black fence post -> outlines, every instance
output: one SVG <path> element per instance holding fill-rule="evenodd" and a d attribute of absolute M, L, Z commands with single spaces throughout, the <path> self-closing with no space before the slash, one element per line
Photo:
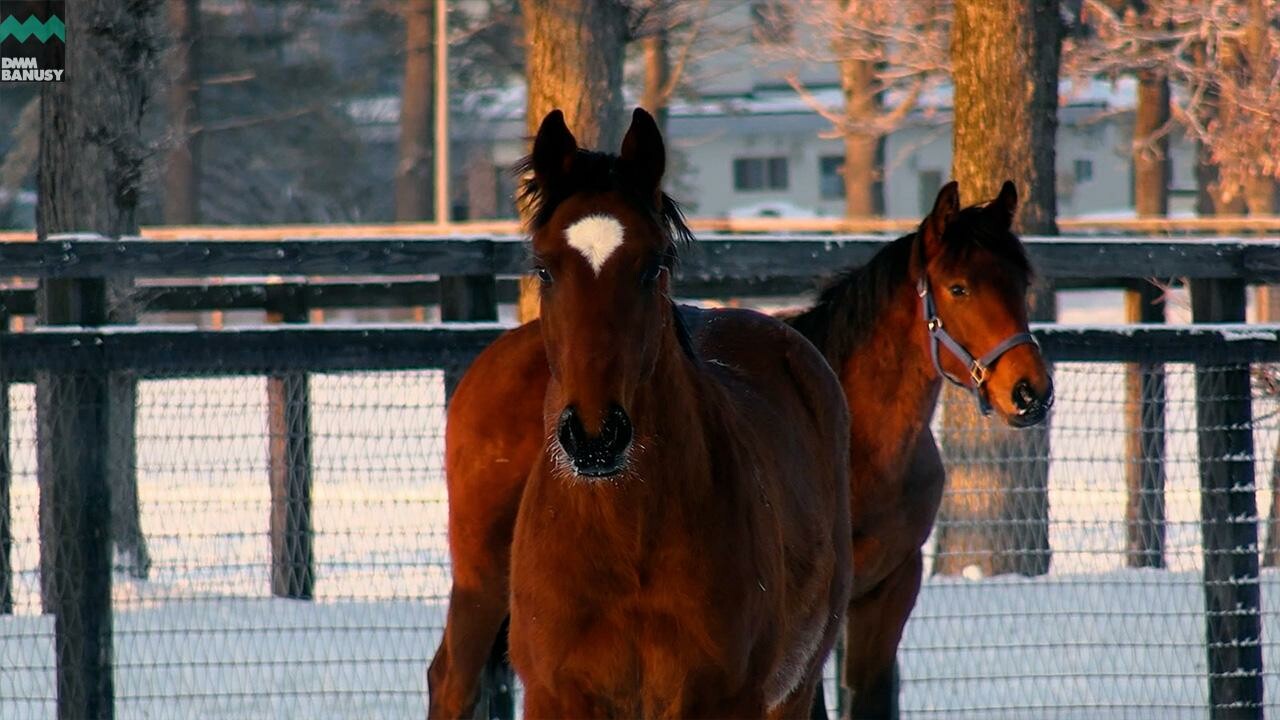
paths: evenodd
<path fill-rule="evenodd" d="M 59 720 L 97 720 L 113 718 L 112 638 L 110 498 L 105 443 L 110 431 L 107 414 L 108 397 L 105 367 L 91 363 L 84 370 L 45 366 L 36 371 L 37 434 L 40 499 L 41 588 L 44 612 L 54 616 L 55 635 L 57 712 Z M 38 312 L 43 325 L 101 326 L 106 320 L 105 283 L 100 280 L 41 280 L 38 296 Z M 96 348 L 72 348 L 67 352 L 94 352 Z"/>
<path fill-rule="evenodd" d="M 1248 364 L 1216 365 L 1212 359 L 1196 365 L 1197 432 L 1201 483 L 1201 519 L 1210 716 L 1216 720 L 1263 717 L 1263 672 L 1258 543 L 1258 516 L 1256 500 L 1250 370 Z M 1245 282 L 1238 280 L 1196 280 L 1191 283 L 1194 322 L 1243 322 L 1245 318 Z"/>
<path fill-rule="evenodd" d="M 13 543 L 11 490 L 12 476 L 12 467 L 9 449 L 11 408 L 10 407 L 8 374 L 5 367 L 0 363 L 0 615 L 12 614 L 14 610 L 13 591 L 14 587 L 11 557 Z M 10 311 L 3 307 L 0 311 L 0 338 L 10 330 Z"/>
<path fill-rule="evenodd" d="M 271 489 L 270 538 L 272 556 L 271 583 L 273 595 L 293 599 L 311 599 L 314 594 L 313 532 L 311 518 L 311 430 L 308 375 L 303 371 L 287 371 L 270 375 L 267 380 L 269 448 L 269 470 Z M 268 288 L 268 322 L 307 323 L 308 310 L 296 285 L 292 287 Z"/>
<path fill-rule="evenodd" d="M 440 298 L 441 320 L 447 322 L 477 322 L 494 321 L 498 320 L 496 282 L 494 276 L 475 276 L 440 277 Z M 450 397 L 466 368 L 462 367 L 445 368 L 446 397 Z"/>

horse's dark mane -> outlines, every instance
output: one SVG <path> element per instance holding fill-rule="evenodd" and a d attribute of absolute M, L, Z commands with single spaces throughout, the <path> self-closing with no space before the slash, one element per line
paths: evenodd
<path fill-rule="evenodd" d="M 674 259 L 679 246 L 690 243 L 694 237 L 686 223 L 681 206 L 666 193 L 659 193 L 657 198 L 645 188 L 640 187 L 636 179 L 639 175 L 628 167 L 629 162 L 613 154 L 579 149 L 574 156 L 567 173 L 551 187 L 541 187 L 532 174 L 532 156 L 526 156 L 515 167 L 515 174 L 526 177 L 519 190 L 519 201 L 527 209 L 528 229 L 535 233 L 547 224 L 558 207 L 573 195 L 584 192 L 599 193 L 617 191 L 636 208 L 649 214 L 672 241 L 671 254 Z"/>
<path fill-rule="evenodd" d="M 680 346 L 688 358 L 696 363 L 699 360 L 694 345 L 691 331 L 679 305 L 671 300 L 670 307 L 674 321 L 677 340 Z"/>
<path fill-rule="evenodd" d="M 838 368 L 848 356 L 866 337 L 895 291 L 907 278 L 916 235 L 912 233 L 898 238 L 880 250 L 865 265 L 847 270 L 830 281 L 820 290 L 816 302 L 803 312 L 786 318 L 786 322 L 812 342 L 823 354 L 834 368 Z"/>
<path fill-rule="evenodd" d="M 786 319 L 787 323 L 803 334 L 823 353 L 833 367 L 838 368 L 867 337 L 902 283 L 910 281 L 910 268 L 917 239 L 921 235 L 919 231 L 895 239 L 876 253 L 868 263 L 844 272 L 826 284 L 811 307 Z M 1024 248 L 1016 236 L 984 215 L 985 206 L 973 206 L 960 211 L 943 234 L 943 262 L 961 264 L 968 261 L 975 249 L 981 248 L 992 252 L 1030 280 L 1032 269 Z"/>
<path fill-rule="evenodd" d="M 971 206 L 959 212 L 943 235 L 944 248 L 943 262 L 966 263 L 975 249 L 982 249 L 992 253 L 999 259 L 1009 264 L 1012 270 L 1021 274 L 1029 281 L 1033 278 L 1034 272 L 1023 245 L 1016 235 L 1000 224 L 993 222 L 986 212 L 986 206 Z"/>

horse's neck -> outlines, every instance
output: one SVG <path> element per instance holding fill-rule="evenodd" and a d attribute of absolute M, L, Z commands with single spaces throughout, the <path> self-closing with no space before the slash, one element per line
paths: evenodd
<path fill-rule="evenodd" d="M 695 482 L 704 475 L 703 466 L 709 468 L 710 462 L 700 450 L 707 447 L 709 432 L 705 402 L 709 401 L 706 376 L 685 353 L 673 336 L 660 353 L 653 375 L 637 392 L 635 403 L 638 412 L 635 418 L 637 437 L 642 446 L 637 456 L 638 470 L 656 478 L 658 484 L 668 479 Z"/>
<path fill-rule="evenodd" d="M 674 503 L 685 501 L 694 505 L 711 496 L 710 460 L 707 456 L 709 430 L 703 402 L 706 378 L 683 351 L 673 333 L 660 351 L 653 375 L 638 388 L 630 410 L 635 435 L 630 468 L 614 483 L 622 484 L 615 493 L 584 492 L 573 483 L 559 485 L 559 492 L 569 493 L 574 499 L 573 504 L 586 517 L 607 517 L 616 527 L 631 527 L 640 537 L 671 510 Z"/>
<path fill-rule="evenodd" d="M 848 399 L 859 415 L 876 420 L 868 423 L 854 423 L 854 452 L 866 450 L 858 442 L 860 433 L 880 439 L 890 437 L 900 440 L 898 445 L 868 441 L 882 457 L 866 459 L 880 465 L 888 465 L 900 460 L 927 427 L 936 406 L 941 380 L 933 366 L 918 295 L 910 282 L 903 282 L 894 292 L 871 328 L 840 362 L 839 374 Z"/>

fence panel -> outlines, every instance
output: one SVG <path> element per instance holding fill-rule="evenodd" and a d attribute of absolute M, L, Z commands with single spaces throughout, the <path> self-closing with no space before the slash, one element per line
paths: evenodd
<path fill-rule="evenodd" d="M 422 712 L 425 667 L 438 641 L 447 593 L 446 500 L 441 472 L 445 376 L 430 353 L 411 355 L 433 331 L 406 332 L 409 338 L 376 340 L 384 370 L 362 370 L 359 350 L 325 360 L 323 333 L 285 330 L 236 333 L 120 333 L 99 351 L 113 366 L 139 365 L 137 423 L 139 497 L 153 564 L 148 579 L 135 578 L 122 565 L 114 578 L 116 704 L 119 716 L 286 717 L 406 717 Z M 1053 417 L 1049 482 L 1051 568 L 1041 577 L 928 577 L 902 647 L 903 709 L 907 717 L 1026 717 L 1053 710 L 1055 717 L 1119 716 L 1138 708 L 1159 708 L 1168 717 L 1203 717 L 1210 700 L 1206 661 L 1200 473 L 1203 462 L 1197 411 L 1197 368 L 1188 362 L 1143 363 L 1164 373 L 1165 569 L 1129 568 L 1125 470 L 1131 431 L 1125 422 L 1127 366 L 1119 362 L 1058 362 L 1058 404 Z M 34 386 L 28 377 L 10 385 L 14 615 L 0 622 L 0 716 L 49 717 L 57 698 L 53 672 L 53 624 L 41 614 Z M 266 389 L 273 376 L 310 367 L 315 583 L 313 602 L 274 597 L 271 584 L 270 405 Z M 1258 506 L 1270 506 L 1270 479 L 1280 434 L 1272 364 L 1200 364 L 1200 375 L 1248 368 Z M 93 344 L 73 332 L 23 339 L 25 349 L 41 357 L 8 362 L 21 380 L 25 367 L 75 368 L 82 362 L 67 343 Z M 1280 577 L 1267 568 L 1260 580 L 1264 637 L 1280 629 Z M 1264 683 L 1270 709 L 1280 695 L 1277 652 L 1266 646 Z M 1266 332 L 1245 329 L 1227 345 L 1245 355 L 1266 350 Z M 1087 334 L 1061 330 L 1044 335 L 1046 348 L 1066 353 Z M 193 349 L 216 340 L 223 350 L 156 356 L 160 344 Z M 270 342 L 322 349 L 310 357 L 267 352 Z M 1206 353 L 1187 340 L 1180 345 L 1150 341 L 1166 355 Z M 1119 336 L 1099 355 L 1127 353 Z M 125 335 L 141 341 L 140 349 L 126 350 Z"/>
<path fill-rule="evenodd" d="M 927 545 L 926 581 L 906 633 L 901 653 L 903 717 L 989 718 L 1051 716 L 1057 718 L 1140 717 L 1205 718 L 1210 704 L 1210 677 L 1206 669 L 1206 622 L 1201 473 L 1203 464 L 1252 462 L 1259 507 L 1268 505 L 1280 431 L 1279 402 L 1265 379 L 1275 367 L 1254 364 L 1254 386 L 1245 398 L 1251 404 L 1253 421 L 1240 429 L 1251 435 L 1255 452 L 1204 457 L 1197 409 L 1197 368 L 1187 362 L 1145 367 L 1149 378 L 1159 373 L 1164 383 L 1164 569 L 1131 567 L 1129 560 L 1126 468 L 1133 427 L 1125 423 L 1127 367 L 1119 363 L 1058 362 L 1054 368 L 1058 401 L 1052 417 L 1049 497 L 1050 567 L 1045 575 L 983 577 L 974 566 L 955 576 L 931 575 L 934 543 Z M 1261 610 L 1240 606 L 1237 614 L 1264 624 L 1263 638 L 1280 633 L 1280 575 L 1270 568 L 1261 574 Z M 1267 709 L 1280 709 L 1280 653 L 1266 644 L 1264 664 Z M 1200 378 L 1249 371 L 1250 365 L 1201 365 Z M 1240 390 L 1211 382 L 1209 400 L 1222 401 L 1240 397 Z M 1257 546 L 1234 548 L 1229 558 L 1257 557 Z M 1020 529 L 1009 524 L 987 523 L 983 531 L 1015 533 Z M 965 504 L 978 507 L 990 499 L 979 492 Z M 1257 526 L 1257 516 L 1238 519 Z"/>

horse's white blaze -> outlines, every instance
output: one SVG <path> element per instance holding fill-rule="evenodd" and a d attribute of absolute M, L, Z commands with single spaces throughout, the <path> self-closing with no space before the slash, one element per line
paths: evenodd
<path fill-rule="evenodd" d="M 602 214 L 588 216 L 570 225 L 565 231 L 568 243 L 585 257 L 597 276 L 609 257 L 622 243 L 624 235 L 624 228 L 616 218 Z"/>

